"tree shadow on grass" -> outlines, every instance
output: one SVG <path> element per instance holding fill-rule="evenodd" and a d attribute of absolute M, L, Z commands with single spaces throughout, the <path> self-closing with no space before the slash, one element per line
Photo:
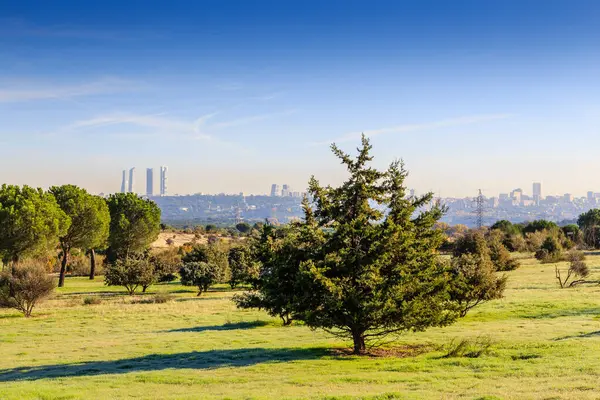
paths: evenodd
<path fill-rule="evenodd" d="M 245 349 L 217 350 L 171 354 L 154 354 L 135 358 L 109 361 L 95 361 L 79 363 L 22 367 L 0 370 L 0 382 L 27 381 L 47 379 L 103 375 L 108 374 L 121 374 L 133 372 L 145 372 L 160 371 L 170 369 L 189 369 L 204 370 L 228 367 L 245 367 L 263 363 L 275 363 L 299 360 L 309 360 L 321 358 L 329 354 L 328 350 L 323 348 L 299 349 L 281 348 L 277 349 L 255 348 Z"/>
<path fill-rule="evenodd" d="M 266 321 L 251 321 L 249 322 L 245 322 L 229 323 L 221 325 L 209 326 L 200 326 L 196 327 L 175 329 L 166 331 L 167 332 L 194 332 L 217 331 L 223 331 L 240 330 L 249 329 L 266 326 L 270 324 Z"/>
<path fill-rule="evenodd" d="M 584 333 L 577 335 L 572 335 L 561 337 L 554 339 L 556 341 L 579 338 L 588 338 L 593 337 L 600 336 L 600 331 L 594 331 L 592 332 Z"/>

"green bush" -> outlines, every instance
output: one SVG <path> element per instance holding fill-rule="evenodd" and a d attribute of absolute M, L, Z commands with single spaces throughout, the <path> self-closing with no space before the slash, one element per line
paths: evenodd
<path fill-rule="evenodd" d="M 85 298 L 84 296 L 83 303 L 85 305 L 97 305 L 102 303 L 102 299 L 100 297 L 94 296 L 86 296 Z"/>
<path fill-rule="evenodd" d="M 56 285 L 53 278 L 47 274 L 43 266 L 37 264 L 15 265 L 11 271 L 4 271 L 0 276 L 0 307 L 14 308 L 22 312 L 26 317 L 30 317 L 33 309 L 36 305 L 51 295 Z"/>

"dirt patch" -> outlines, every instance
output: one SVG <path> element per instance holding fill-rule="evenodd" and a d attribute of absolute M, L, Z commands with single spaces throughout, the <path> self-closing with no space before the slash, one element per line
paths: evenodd
<path fill-rule="evenodd" d="M 378 347 L 367 349 L 367 352 L 361 356 L 372 358 L 411 358 L 434 350 L 435 346 L 428 344 L 416 344 L 414 345 L 404 345 L 389 347 Z M 332 349 L 331 354 L 335 356 L 354 356 L 352 349 L 346 348 L 339 348 L 337 349 Z"/>

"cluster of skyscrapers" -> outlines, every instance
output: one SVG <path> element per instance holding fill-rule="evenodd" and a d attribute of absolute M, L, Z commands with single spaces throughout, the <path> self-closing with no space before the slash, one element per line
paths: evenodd
<path fill-rule="evenodd" d="M 273 197 L 302 197 L 304 193 L 297 192 L 293 192 L 288 184 L 283 184 L 281 188 L 278 184 L 272 184 L 271 189 L 270 196 Z"/>
<path fill-rule="evenodd" d="M 122 176 L 121 193 L 136 193 L 135 188 L 135 167 L 128 170 L 122 170 Z M 154 196 L 154 168 L 146 168 L 146 195 L 149 197 Z M 167 195 L 167 172 L 168 168 L 165 166 L 160 166 L 160 186 L 159 193 L 161 197 Z"/>

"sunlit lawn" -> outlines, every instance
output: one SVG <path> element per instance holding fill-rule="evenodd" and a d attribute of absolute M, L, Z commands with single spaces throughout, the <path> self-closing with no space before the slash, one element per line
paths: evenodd
<path fill-rule="evenodd" d="M 16 311 L 0 310 L 0 399 L 171 399 L 175 398 L 244 399 L 280 398 L 349 399 L 363 398 L 442 399 L 596 399 L 600 397 L 600 287 L 593 285 L 559 290 L 554 277 L 554 265 L 542 265 L 528 258 L 519 270 L 511 272 L 505 299 L 483 305 L 453 326 L 403 335 L 392 346 L 427 346 L 423 354 L 406 357 L 350 357 L 330 350 L 349 344 L 302 326 L 282 327 L 279 321 L 260 312 L 236 310 L 229 299 L 234 294 L 222 286 L 198 298 L 193 289 L 174 284 L 153 286 L 147 296 L 160 291 L 175 293 L 176 300 L 163 304 L 138 304 L 120 288 L 105 287 L 100 276 L 96 281 L 71 277 L 54 298 L 34 311 L 35 318 L 24 319 Z M 440 347 L 455 339 L 488 335 L 494 342 L 491 353 L 478 358 L 444 358 Z M 600 255 L 587 259 L 593 269 L 591 279 L 600 279 Z M 100 305 L 82 305 L 85 296 L 102 297 Z"/>

